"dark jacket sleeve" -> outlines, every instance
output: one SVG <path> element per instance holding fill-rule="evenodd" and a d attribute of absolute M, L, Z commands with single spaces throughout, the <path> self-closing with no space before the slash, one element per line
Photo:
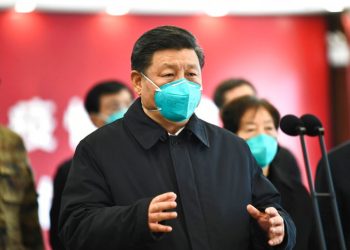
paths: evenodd
<path fill-rule="evenodd" d="M 285 236 L 283 242 L 277 246 L 272 248 L 267 244 L 268 240 L 265 232 L 253 221 L 253 241 L 254 249 L 293 249 L 296 239 L 296 231 L 295 226 L 291 218 L 287 212 L 281 207 L 280 202 L 280 196 L 278 192 L 270 181 L 263 175 L 260 166 L 259 168 L 253 159 L 251 164 L 253 167 L 252 173 L 253 173 L 252 189 L 253 193 L 253 205 L 261 211 L 263 211 L 268 207 L 275 207 L 278 211 L 284 221 L 285 231 Z"/>
<path fill-rule="evenodd" d="M 321 215 L 324 233 L 325 238 L 328 249 L 340 249 L 337 233 L 336 227 L 336 223 L 334 219 L 331 201 L 329 197 L 321 197 L 318 199 L 320 212 Z M 317 192 L 324 193 L 329 193 L 327 178 L 327 174 L 326 174 L 324 161 L 325 160 L 321 159 L 318 164 L 316 175 L 315 186 Z M 341 196 L 337 195 L 337 200 L 338 204 L 341 204 Z M 334 183 L 334 173 L 332 173 L 333 181 Z"/>
<path fill-rule="evenodd" d="M 73 162 L 63 194 L 59 227 L 62 240 L 66 248 L 75 250 L 82 249 L 106 249 L 141 248 L 148 242 L 154 240 L 148 228 L 148 208 L 151 198 L 140 199 L 133 204 L 125 206 L 120 206 L 116 205 L 111 195 L 103 174 L 94 154 L 87 143 L 83 141 L 78 146 L 74 157 Z"/>
<path fill-rule="evenodd" d="M 50 212 L 50 226 L 49 237 L 51 246 L 53 250 L 63 250 L 64 246 L 58 236 L 58 222 L 61 204 L 62 193 L 67 179 L 70 167 L 72 163 L 72 158 L 59 166 L 53 181 L 53 195 L 52 204 Z"/>

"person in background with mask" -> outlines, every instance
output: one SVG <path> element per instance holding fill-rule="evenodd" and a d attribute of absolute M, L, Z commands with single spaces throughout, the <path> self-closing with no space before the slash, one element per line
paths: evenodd
<path fill-rule="evenodd" d="M 238 98 L 245 96 L 257 96 L 257 91 L 253 84 L 245 79 L 239 78 L 231 78 L 223 81 L 219 84 L 215 90 L 214 95 L 214 101 L 218 108 L 222 111 L 225 105 L 229 103 Z M 300 182 L 301 182 L 301 176 L 300 169 L 297 163 L 295 156 L 288 149 L 284 147 L 279 145 L 277 154 L 279 159 L 285 163 L 281 168 L 286 171 L 289 176 Z"/>
<path fill-rule="evenodd" d="M 204 64 L 204 55 L 194 36 L 186 30 L 173 26 L 161 26 L 148 31 L 137 40 L 133 48 L 131 59 L 131 80 L 135 91 L 140 97 L 130 106 L 124 118 L 99 129 L 82 140 L 78 146 L 74 157 L 72 166 L 62 198 L 62 210 L 60 218 L 60 235 L 68 249 L 84 249 L 205 250 L 260 249 L 266 249 L 273 246 L 277 249 L 292 249 L 296 235 L 294 225 L 288 214 L 280 207 L 278 194 L 273 186 L 262 174 L 247 146 L 243 140 L 225 130 L 205 122 L 196 117 L 194 111 L 200 102 L 202 91 L 202 68 Z"/>
<path fill-rule="evenodd" d="M 124 83 L 113 80 L 99 82 L 93 86 L 88 92 L 85 98 L 84 105 L 93 124 L 98 128 L 122 118 L 133 101 L 133 93 Z M 65 249 L 61 241 L 58 236 L 58 221 L 60 210 L 62 193 L 65 185 L 72 162 L 71 158 L 60 165 L 57 169 L 54 179 L 54 190 L 52 204 L 50 212 L 51 227 L 50 228 L 50 244 L 53 250 L 61 250 Z"/>
<path fill-rule="evenodd" d="M 0 250 L 23 250 L 27 249 L 36 250 L 40 250 L 44 249 L 42 234 L 38 217 L 38 208 L 37 195 L 33 178 L 32 172 L 27 154 L 22 138 L 11 130 L 0 125 Z"/>
<path fill-rule="evenodd" d="M 243 96 L 225 105 L 222 111 L 222 118 L 225 128 L 243 138 L 247 143 L 256 161 L 261 168 L 264 174 L 274 185 L 281 194 L 282 205 L 291 216 L 296 226 L 297 234 L 295 250 L 317 249 L 316 227 L 314 225 L 312 204 L 309 194 L 303 185 L 298 181 L 291 177 L 289 173 L 284 170 L 287 168 L 293 168 L 298 166 L 286 166 L 294 161 L 284 161 L 284 157 L 279 154 L 279 147 L 277 141 L 277 132 L 279 125 L 280 115 L 277 109 L 270 103 L 266 100 L 251 96 Z"/>
<path fill-rule="evenodd" d="M 103 126 L 103 125 L 111 123 L 123 117 L 133 100 L 133 93 L 124 83 L 117 81 L 105 81 L 97 83 L 87 94 L 85 100 L 84 104 L 85 108 L 88 113 L 90 118 L 94 125 L 98 128 Z"/>

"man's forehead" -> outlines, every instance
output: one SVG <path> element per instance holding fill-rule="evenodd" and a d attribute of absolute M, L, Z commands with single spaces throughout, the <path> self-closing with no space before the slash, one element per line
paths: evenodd
<path fill-rule="evenodd" d="M 164 50 L 160 50 L 155 52 L 154 53 L 152 56 L 152 61 L 159 61 L 178 60 L 183 60 L 195 63 L 195 62 L 199 62 L 198 56 L 197 56 L 196 52 L 192 49 L 168 49 Z"/>

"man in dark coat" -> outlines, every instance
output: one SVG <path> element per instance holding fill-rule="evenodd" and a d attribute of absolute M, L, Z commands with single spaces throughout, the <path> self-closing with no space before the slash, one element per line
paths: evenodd
<path fill-rule="evenodd" d="M 162 26 L 146 32 L 139 38 L 134 46 L 131 59 L 132 63 L 131 79 L 136 93 L 140 96 L 129 109 L 124 118 L 99 129 L 81 141 L 77 148 L 62 199 L 62 210 L 60 218 L 61 236 L 68 249 L 110 249 L 195 250 L 270 249 L 292 249 L 295 243 L 295 227 L 289 216 L 279 205 L 279 195 L 275 188 L 263 175 L 244 141 L 229 132 L 200 120 L 193 114 L 200 101 L 202 86 L 201 70 L 204 64 L 204 55 L 195 38 L 189 31 L 173 26 Z"/>

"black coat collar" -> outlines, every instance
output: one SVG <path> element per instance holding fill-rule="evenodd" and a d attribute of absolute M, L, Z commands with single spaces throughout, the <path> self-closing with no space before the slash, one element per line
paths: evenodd
<path fill-rule="evenodd" d="M 131 132 L 136 139 L 143 148 L 147 149 L 151 148 L 158 140 L 166 141 L 168 137 L 167 131 L 157 123 L 145 114 L 142 108 L 141 100 L 139 97 L 130 107 L 124 117 L 124 121 L 126 126 Z M 186 131 L 190 134 L 195 135 L 201 143 L 208 147 L 210 146 L 208 137 L 204 122 L 198 118 L 195 114 L 193 114 L 186 125 L 184 130 L 180 134 Z"/>

